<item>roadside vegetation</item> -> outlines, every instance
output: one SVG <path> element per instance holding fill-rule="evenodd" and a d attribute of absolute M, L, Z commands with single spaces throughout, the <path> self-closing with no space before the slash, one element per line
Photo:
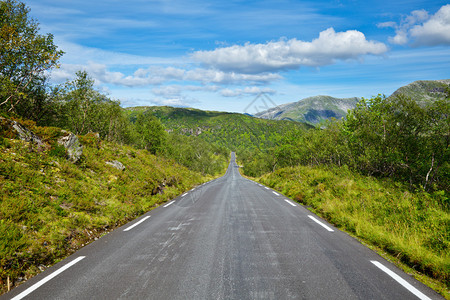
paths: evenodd
<path fill-rule="evenodd" d="M 287 135 L 281 143 L 267 151 L 256 151 L 251 155 L 239 155 L 244 175 L 254 177 L 317 212 L 332 223 L 391 255 L 395 259 L 409 267 L 417 274 L 423 274 L 442 283 L 433 286 L 448 298 L 450 283 L 450 175 L 450 92 L 447 88 L 447 97 L 433 101 L 417 101 L 400 94 L 388 99 L 382 96 L 361 100 L 343 121 L 331 121 L 321 127 L 296 135 Z"/>

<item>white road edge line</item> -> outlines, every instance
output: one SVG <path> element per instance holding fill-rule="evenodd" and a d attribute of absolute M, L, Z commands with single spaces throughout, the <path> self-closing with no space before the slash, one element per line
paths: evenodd
<path fill-rule="evenodd" d="M 373 264 L 386 273 L 390 276 L 400 284 L 420 299 L 425 300 L 432 300 L 414 287 L 406 281 L 389 269 L 379 262 L 377 261 L 371 261 Z"/>
<path fill-rule="evenodd" d="M 183 197 L 187 195 L 189 193 L 184 193 L 184 194 L 180 196 Z"/>
<path fill-rule="evenodd" d="M 266 186 L 265 189 L 269 190 L 268 186 L 267 188 Z"/>
<path fill-rule="evenodd" d="M 43 279 L 39 281 L 21 293 L 10 300 L 19 300 L 25 297 L 55 277 L 80 261 L 86 257 L 84 256 L 80 256 L 51 274 Z"/>
<path fill-rule="evenodd" d="M 163 207 L 167 207 L 171 205 L 176 201 L 174 200 L 170 202 L 163 206 Z"/>
<path fill-rule="evenodd" d="M 294 206 L 298 206 L 287 199 L 283 200 L 285 201 L 291 205 Z"/>
<path fill-rule="evenodd" d="M 280 195 L 276 192 L 274 190 L 273 193 L 274 194 L 278 196 Z"/>
<path fill-rule="evenodd" d="M 330 232 L 334 232 L 334 230 L 328 226 L 318 220 L 312 216 L 310 215 L 307 216 L 312 219 L 315 222 L 323 227 L 328 231 Z"/>
<path fill-rule="evenodd" d="M 143 218 L 139 221 L 123 230 L 124 231 L 128 231 L 137 226 L 143 222 L 147 219 L 151 217 L 149 216 L 147 216 Z"/>

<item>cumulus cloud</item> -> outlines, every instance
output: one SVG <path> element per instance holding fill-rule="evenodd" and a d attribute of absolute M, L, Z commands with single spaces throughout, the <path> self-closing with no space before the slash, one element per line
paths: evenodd
<path fill-rule="evenodd" d="M 389 42 L 394 44 L 403 45 L 407 44 L 412 41 L 413 46 L 425 46 L 450 45 L 450 4 L 442 6 L 436 14 L 430 16 L 426 10 L 418 10 L 411 12 L 411 14 L 402 19 L 400 23 L 398 24 L 394 22 L 386 22 L 378 24 L 378 27 L 383 28 L 391 27 L 395 29 L 396 35 L 389 38 Z"/>
<path fill-rule="evenodd" d="M 450 3 L 444 6 L 434 15 L 431 18 L 421 25 L 416 25 L 410 29 L 410 33 L 413 38 L 415 38 L 415 43 L 421 45 L 427 45 L 431 46 L 440 45 L 450 45 Z"/>
<path fill-rule="evenodd" d="M 336 32 L 332 27 L 319 33 L 319 37 L 310 42 L 307 42 L 295 39 L 274 41 L 263 44 L 253 44 L 247 43 L 243 46 L 237 45 L 220 48 L 210 51 L 197 51 L 192 54 L 192 58 L 206 66 L 226 72 L 235 72 L 241 74 L 251 74 L 270 73 L 277 72 L 289 69 L 296 69 L 302 66 L 311 66 L 315 67 L 333 64 L 337 60 L 343 60 L 358 59 L 367 54 L 378 55 L 385 53 L 388 49 L 383 43 L 374 41 L 367 40 L 364 34 L 355 30 L 351 30 L 343 32 Z"/>

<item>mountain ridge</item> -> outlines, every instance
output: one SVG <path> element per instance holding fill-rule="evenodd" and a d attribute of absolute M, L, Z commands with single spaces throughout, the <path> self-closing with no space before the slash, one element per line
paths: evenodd
<path fill-rule="evenodd" d="M 253 116 L 264 119 L 277 120 L 288 120 L 307 123 L 313 125 L 320 123 L 327 119 L 334 118 L 339 119 L 345 117 L 348 110 L 356 107 L 356 103 L 362 98 L 357 97 L 345 98 L 337 98 L 330 96 L 319 95 L 305 98 L 298 101 L 279 105 L 258 113 Z M 399 88 L 390 95 L 387 99 L 391 99 L 401 94 L 411 98 L 420 104 L 425 103 L 439 99 L 444 99 L 447 95 L 450 88 L 450 79 L 443 79 L 439 80 L 421 80 L 415 81 Z"/>
<path fill-rule="evenodd" d="M 264 119 L 289 120 L 306 123 L 314 125 L 326 119 L 333 118 L 339 119 L 345 116 L 348 110 L 354 108 L 360 99 L 359 97 L 341 98 L 337 98 L 325 95 L 320 95 L 316 96 L 308 97 L 295 102 L 287 103 L 258 113 L 253 116 Z"/>

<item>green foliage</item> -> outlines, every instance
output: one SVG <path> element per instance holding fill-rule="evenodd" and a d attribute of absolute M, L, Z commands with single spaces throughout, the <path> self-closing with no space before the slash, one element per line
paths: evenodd
<path fill-rule="evenodd" d="M 449 98 L 423 103 L 419 105 L 416 101 L 401 95 L 387 99 L 380 95 L 371 99 L 363 99 L 359 102 L 354 110 L 350 110 L 345 121 L 339 121 L 333 120 L 326 122 L 321 129 L 313 129 L 300 134 L 289 134 L 272 149 L 265 149 L 262 154 L 257 151 L 240 154 L 239 158 L 243 161 L 245 174 L 252 176 L 258 176 L 278 168 L 299 165 L 321 165 L 342 166 L 346 165 L 352 169 L 364 174 L 381 177 L 390 177 L 410 184 L 410 189 L 421 188 L 429 191 L 438 190 L 450 190 L 450 164 L 450 102 Z"/>
<path fill-rule="evenodd" d="M 128 138 L 128 122 L 123 114 L 119 102 L 110 100 L 105 96 L 94 89 L 94 80 L 84 71 L 78 71 L 76 79 L 69 81 L 56 92 L 55 100 L 56 114 L 55 119 L 47 125 L 53 125 L 67 129 L 78 135 L 83 135 L 89 132 L 95 132 L 99 134 L 101 138 L 111 141 L 126 142 Z"/>
<path fill-rule="evenodd" d="M 39 34 L 39 30 L 38 23 L 29 17 L 29 9 L 22 2 L 15 0 L 2 0 L 0 3 L 0 87 L 0 109 L 12 111 L 24 111 L 25 108 L 41 108 L 43 95 L 41 88 L 45 79 L 44 72 L 56 66 L 58 61 L 62 54 L 53 43 L 53 37 L 51 34 L 43 35 Z M 16 107 L 21 103 L 23 107 Z"/>
<path fill-rule="evenodd" d="M 205 174 L 209 174 L 213 175 L 222 173 L 226 168 L 229 155 L 229 151 L 226 149 L 206 142 L 198 137 L 192 136 L 187 136 L 179 134 L 170 134 L 166 142 L 162 155 L 168 158 L 174 159 L 178 163 L 182 164 L 192 170 Z"/>
<path fill-rule="evenodd" d="M 166 140 L 166 133 L 161 123 L 157 118 L 152 115 L 148 113 L 143 113 L 138 115 L 135 124 L 135 129 L 138 135 L 137 145 L 141 148 L 147 149 L 150 153 L 154 154 L 161 150 Z"/>

